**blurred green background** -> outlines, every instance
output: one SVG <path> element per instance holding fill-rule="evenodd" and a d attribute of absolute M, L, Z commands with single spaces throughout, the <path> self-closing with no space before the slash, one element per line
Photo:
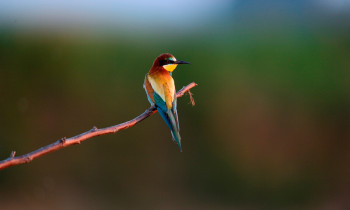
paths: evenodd
<path fill-rule="evenodd" d="M 32 1 L 2 1 L 0 7 L 0 159 L 6 159 L 14 149 L 20 156 L 64 137 L 71 137 L 97 126 L 101 128 L 127 121 L 142 113 L 149 105 L 142 84 L 145 75 L 158 55 L 167 52 L 174 54 L 178 59 L 188 61 L 193 65 L 179 66 L 174 73 L 177 89 L 193 81 L 200 85 L 192 89 L 197 106 L 191 107 L 188 95 L 177 100 L 183 146 L 183 152 L 172 142 L 170 132 L 158 114 L 129 129 L 110 135 L 101 136 L 47 155 L 28 164 L 16 166 L 0 171 L 0 209 L 235 209 L 299 208 L 304 209 L 345 209 L 350 206 L 350 82 L 350 0 L 268 1 L 239 0 L 233 1 L 131 1 L 127 2 L 97 1 Z"/>

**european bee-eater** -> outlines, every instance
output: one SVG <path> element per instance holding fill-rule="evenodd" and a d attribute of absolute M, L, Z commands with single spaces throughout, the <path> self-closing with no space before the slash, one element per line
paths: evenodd
<path fill-rule="evenodd" d="M 178 145 L 182 152 L 181 143 L 181 138 L 179 132 L 179 123 L 177 111 L 177 102 L 176 91 L 174 81 L 172 77 L 172 72 L 174 71 L 178 64 L 190 64 L 187 62 L 178 60 L 172 55 L 168 53 L 164 53 L 157 57 L 148 73 L 145 77 L 144 86 L 149 102 L 156 107 L 159 113 L 165 121 L 167 125 L 170 129 L 173 139 Z"/>

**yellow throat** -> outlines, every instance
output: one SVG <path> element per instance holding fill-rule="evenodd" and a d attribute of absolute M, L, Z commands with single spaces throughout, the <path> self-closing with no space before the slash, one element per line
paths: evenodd
<path fill-rule="evenodd" d="M 164 65 L 163 68 L 170 72 L 174 71 L 178 64 L 167 64 L 169 65 Z"/>

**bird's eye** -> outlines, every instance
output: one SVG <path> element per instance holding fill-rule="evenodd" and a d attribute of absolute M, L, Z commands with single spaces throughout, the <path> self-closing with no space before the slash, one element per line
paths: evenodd
<path fill-rule="evenodd" d="M 166 63 L 169 64 L 172 62 L 170 60 L 166 60 Z"/>

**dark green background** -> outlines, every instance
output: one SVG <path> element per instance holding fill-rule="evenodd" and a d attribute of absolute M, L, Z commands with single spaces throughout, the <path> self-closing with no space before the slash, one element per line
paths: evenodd
<path fill-rule="evenodd" d="M 350 184 L 349 180 L 350 152 L 350 38 L 349 15 L 304 11 L 300 17 L 298 9 L 285 12 L 274 9 L 249 10 L 249 4 L 240 3 L 241 12 L 227 15 L 203 28 L 186 33 L 155 33 L 141 34 L 130 32 L 116 33 L 117 29 L 104 33 L 102 29 L 83 31 L 69 29 L 47 33 L 42 30 L 28 31 L 15 28 L 10 24 L 2 25 L 0 35 L 0 159 L 6 159 L 14 149 L 20 156 L 63 137 L 71 137 L 97 126 L 101 128 L 127 121 L 142 113 L 149 105 L 142 85 L 144 77 L 156 57 L 163 52 L 173 53 L 180 60 L 190 61 L 193 65 L 179 66 L 173 74 L 178 89 L 194 81 L 200 85 L 192 89 L 196 105 L 192 108 L 188 95 L 177 100 L 183 146 L 183 152 L 172 142 L 170 132 L 158 114 L 129 129 L 114 134 L 101 136 L 47 155 L 28 164 L 16 166 L 0 171 L 0 197 L 1 209 L 100 209 L 123 208 L 169 209 L 296 208 L 345 208 L 349 202 Z"/>

